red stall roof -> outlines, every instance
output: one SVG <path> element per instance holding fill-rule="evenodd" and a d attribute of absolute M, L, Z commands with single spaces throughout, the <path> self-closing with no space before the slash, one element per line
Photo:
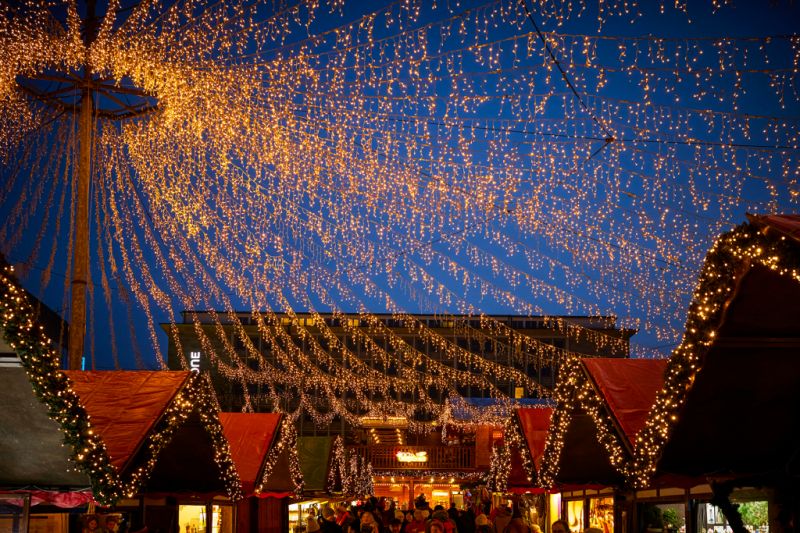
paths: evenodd
<path fill-rule="evenodd" d="M 246 495 L 252 493 L 257 485 L 265 463 L 268 453 L 272 447 L 282 415 L 277 413 L 238 413 L 224 412 L 219 415 L 225 436 L 229 443 L 233 460 L 239 473 L 243 490 Z"/>
<path fill-rule="evenodd" d="M 651 408 L 655 402 L 657 394 L 664 384 L 664 374 L 667 364 L 667 359 L 584 358 L 582 362 L 598 391 L 602 396 L 629 442 L 633 444 L 638 433 L 644 426 Z"/>
<path fill-rule="evenodd" d="M 101 436 L 106 446 L 111 463 L 122 473 L 161 415 L 189 377 L 189 371 L 65 371 L 71 382 L 74 390 L 90 417 L 92 424 Z"/>
<path fill-rule="evenodd" d="M 539 469 L 550 425 L 550 421 L 553 409 L 548 407 L 540 408 L 521 408 L 517 410 L 519 421 L 530 451 L 531 457 L 537 470 Z"/>
<path fill-rule="evenodd" d="M 748 215 L 749 220 L 758 225 L 762 225 L 794 239 L 800 241 L 800 215 L 794 214 L 788 214 L 784 215 L 766 215 L 760 216 L 752 215 Z"/>

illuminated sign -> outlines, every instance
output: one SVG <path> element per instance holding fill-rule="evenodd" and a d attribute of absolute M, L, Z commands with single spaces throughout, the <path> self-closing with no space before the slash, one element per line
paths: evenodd
<path fill-rule="evenodd" d="M 194 352 L 190 352 L 189 365 L 191 371 L 200 373 L 201 352 L 197 351 L 192 351 Z"/>
<path fill-rule="evenodd" d="M 428 461 L 427 452 L 425 451 L 413 452 L 409 452 L 399 451 L 396 455 L 398 462 L 415 463 L 422 463 Z"/>

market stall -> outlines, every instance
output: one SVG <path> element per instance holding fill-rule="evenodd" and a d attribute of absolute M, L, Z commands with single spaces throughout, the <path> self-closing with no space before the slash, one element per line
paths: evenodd
<path fill-rule="evenodd" d="M 30 530 L 67 531 L 70 526 L 77 527 L 78 517 L 92 506 L 95 500 L 111 502 L 120 496 L 117 472 L 111 464 L 105 445 L 66 376 L 60 370 L 60 350 L 45 333 L 48 329 L 39 324 L 36 304 L 14 279 L 12 267 L 4 265 L 0 274 L 0 331 L 4 346 L 12 350 L 14 357 L 9 357 L 0 368 L 0 458 L 0 530 L 24 533 Z"/>
<path fill-rule="evenodd" d="M 632 482 L 643 488 L 664 475 L 703 477 L 711 483 L 713 502 L 726 518 L 721 523 L 714 508 L 698 510 L 698 526 L 716 531 L 729 527 L 739 532 L 752 527 L 787 527 L 800 516 L 798 491 L 800 436 L 800 368 L 797 358 L 800 338 L 800 215 L 754 217 L 743 225 L 720 237 L 706 259 L 687 319 L 683 342 L 673 353 L 665 373 L 665 383 L 646 422 L 630 473 Z M 747 523 L 733 504 L 759 500 L 768 502 L 767 524 Z"/>
<path fill-rule="evenodd" d="M 306 520 L 309 514 L 319 515 L 323 507 L 327 505 L 334 507 L 342 498 L 332 499 L 327 490 L 328 473 L 331 462 L 331 454 L 333 447 L 333 436 L 298 436 L 297 441 L 297 453 L 304 481 L 302 497 L 298 497 L 288 505 L 289 515 L 289 531 L 303 531 L 306 527 Z"/>
<path fill-rule="evenodd" d="M 595 527 L 607 531 L 620 530 L 628 520 L 627 506 L 617 504 L 624 501 L 627 469 L 632 456 L 636 436 L 643 425 L 663 380 L 663 373 L 666 363 L 662 360 L 637 360 L 613 358 L 577 358 L 567 362 L 556 390 L 557 405 L 553 412 L 543 451 L 538 451 L 540 463 L 538 482 L 541 486 L 559 490 L 559 494 L 551 496 L 549 504 L 550 520 L 560 517 L 568 521 L 573 530 Z"/>
<path fill-rule="evenodd" d="M 581 360 L 576 358 L 565 362 L 555 390 L 556 403 L 543 452 L 537 482 L 547 488 L 576 486 L 583 487 L 598 487 L 621 486 L 625 481 L 624 471 L 628 450 L 625 440 L 617 431 L 611 419 L 612 414 L 605 404 L 603 397 L 595 390 L 590 376 Z"/>
<path fill-rule="evenodd" d="M 73 389 L 91 418 L 95 431 L 103 440 L 111 464 L 118 475 L 122 498 L 117 501 L 114 508 L 130 518 L 131 524 L 166 530 L 176 523 L 181 526 L 181 533 L 203 532 L 209 527 L 213 533 L 228 533 L 234 530 L 234 510 L 232 501 L 241 497 L 241 486 L 217 412 L 211 389 L 199 374 L 186 371 L 65 371 Z"/>
<path fill-rule="evenodd" d="M 293 484 L 289 466 L 290 455 L 296 455 L 296 450 L 290 448 L 290 443 L 280 443 L 283 415 L 275 413 L 220 413 L 220 417 L 226 437 L 231 447 L 231 453 L 240 476 L 244 493 L 246 497 L 237 504 L 236 530 L 242 532 L 250 531 L 254 528 L 260 531 L 285 531 L 288 527 L 287 504 L 288 498 L 294 496 L 297 486 Z"/>
<path fill-rule="evenodd" d="M 561 514 L 557 507 L 551 511 L 550 506 L 552 493 L 538 485 L 537 479 L 545 444 L 549 430 L 553 409 L 549 407 L 519 408 L 513 422 L 517 425 L 507 428 L 504 437 L 510 446 L 511 457 L 507 491 L 518 495 L 517 503 L 527 524 L 536 524 L 543 530 Z"/>
<path fill-rule="evenodd" d="M 4 341 L 16 351 L 19 366 L 0 367 L 0 423 L 5 433 L 0 445 L 3 458 L 0 474 L 4 514 L 9 516 L 12 531 L 26 531 L 36 519 L 36 530 L 65 531 L 90 524 L 104 528 L 114 520 L 122 527 L 144 526 L 171 531 L 182 504 L 227 505 L 240 496 L 240 485 L 219 420 L 212 390 L 199 374 L 186 372 L 120 371 L 61 371 L 60 354 L 35 320 L 32 306 L 7 267 L 0 276 L 0 315 Z M 229 531 L 233 514 L 220 512 L 216 521 L 207 513 L 208 521 L 216 524 L 212 531 Z M 79 517 L 83 511 L 95 511 L 95 504 L 113 510 L 114 516 L 90 515 Z M 42 501 L 41 512 L 30 513 L 31 505 Z M 63 512 L 47 512 L 63 508 L 76 510 L 65 517 Z M 193 527 L 199 531 L 207 529 L 199 523 Z"/>
<path fill-rule="evenodd" d="M 61 426 L 49 416 L 47 406 L 36 397 L 24 368 L 14 368 L 0 368 L 0 424 L 3 434 L 0 444 L 0 503 L 0 531 L 26 532 L 32 519 L 38 525 L 50 528 L 56 531 L 65 531 L 70 518 L 69 513 L 85 511 L 93 500 L 91 487 L 103 485 L 102 477 L 78 468 L 72 458 L 74 449 L 64 445 L 65 434 Z M 75 420 L 79 424 L 87 419 Z"/>
<path fill-rule="evenodd" d="M 589 499 L 588 518 L 590 525 L 613 529 L 613 520 L 626 523 L 628 529 L 636 531 L 678 531 L 692 525 L 691 510 L 705 504 L 709 497 L 710 489 L 703 478 L 662 474 L 652 479 L 650 486 L 617 491 L 616 500 L 595 503 L 595 508 L 590 507 L 593 500 Z M 637 447 L 637 437 L 645 424 L 658 392 L 663 388 L 666 360 L 583 359 L 582 362 L 594 390 L 603 400 L 609 415 L 608 420 L 626 444 L 626 455 Z"/>

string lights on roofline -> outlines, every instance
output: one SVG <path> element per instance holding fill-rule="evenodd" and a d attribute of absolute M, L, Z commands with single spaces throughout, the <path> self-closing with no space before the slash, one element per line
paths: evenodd
<path fill-rule="evenodd" d="M 145 486 L 163 450 L 169 443 L 177 430 L 193 415 L 197 415 L 210 438 L 214 452 L 214 462 L 219 470 L 219 477 L 229 498 L 235 501 L 243 497 L 239 475 L 232 458 L 228 441 L 225 437 L 218 415 L 219 411 L 214 391 L 209 386 L 204 377 L 194 373 L 190 373 L 189 379 L 170 404 L 150 434 L 145 447 L 145 452 L 138 465 L 130 472 L 128 479 L 124 480 L 125 494 L 129 499 L 139 493 Z"/>
<path fill-rule="evenodd" d="M 569 358 L 561 368 L 561 375 L 555 389 L 556 393 L 554 399 L 556 403 L 545 443 L 540 469 L 538 473 L 537 484 L 544 488 L 552 488 L 558 484 L 562 453 L 566 442 L 569 426 L 575 414 L 582 413 L 590 416 L 594 424 L 597 441 L 603 446 L 611 466 L 625 478 L 630 473 L 630 455 L 621 439 L 623 438 L 616 429 L 604 399 L 592 386 L 579 358 Z"/>
<path fill-rule="evenodd" d="M 591 6 L 601 26 L 607 17 L 633 17 L 643 8 L 624 2 L 538 2 L 531 15 L 544 26 L 542 35 L 585 105 L 579 105 L 560 78 L 518 0 L 435 8 L 416 2 L 385 5 L 329 31 L 314 32 L 312 22 L 324 6 L 303 3 L 259 20 L 249 4 L 198 3 L 194 21 L 158 1 L 100 19 L 96 40 L 86 45 L 74 5 L 61 25 L 44 7 L 4 8 L 0 13 L 0 126 L 0 153 L 8 193 L 0 205 L 10 215 L 0 229 L 3 251 L 11 253 L 40 219 L 39 235 L 59 230 L 66 198 L 75 166 L 71 155 L 74 136 L 73 101 L 44 91 L 53 71 L 94 72 L 96 138 L 93 242 L 105 301 L 120 293 L 130 313 L 144 312 L 144 334 L 163 368 L 157 322 L 166 315 L 170 338 L 181 348 L 173 314 L 176 309 L 221 309 L 212 329 L 196 328 L 204 349 L 223 376 L 242 385 L 248 410 L 252 406 L 247 384 L 265 384 L 273 405 L 281 405 L 281 391 L 294 390 L 300 396 L 292 418 L 307 410 L 320 425 L 339 415 L 352 422 L 362 412 L 411 414 L 415 402 L 436 419 L 447 416 L 434 393 L 454 397 L 453 383 L 472 384 L 505 401 L 504 385 L 522 384 L 528 396 L 549 392 L 515 368 L 454 345 L 437 330 L 420 323 L 409 310 L 417 307 L 450 317 L 457 311 L 481 320 L 474 336 L 493 340 L 542 365 L 568 357 L 570 353 L 514 332 L 490 315 L 493 310 L 543 316 L 548 326 L 571 339 L 616 345 L 618 338 L 560 317 L 561 313 L 617 316 L 623 327 L 646 329 L 662 342 L 676 340 L 706 242 L 747 211 L 788 210 L 798 202 L 798 122 L 791 111 L 799 98 L 785 89 L 798 75 L 800 40 L 792 35 L 675 39 L 553 32 Z M 365 367 L 324 321 L 293 326 L 307 346 L 300 348 L 275 321 L 275 314 L 297 311 L 359 313 L 367 327 L 343 326 L 379 367 Z M 250 368 L 228 339 L 222 323 L 241 305 L 244 301 L 264 323 L 258 331 L 279 362 L 261 357 L 241 324 L 233 327 L 248 354 L 260 359 L 257 370 Z M 445 354 L 446 366 L 409 346 L 376 318 L 376 312 L 388 313 Z M 63 247 L 37 238 L 26 264 L 48 255 L 41 290 L 48 287 Z M 748 96 L 760 91 L 786 111 L 749 112 Z M 17 169 L 61 176 L 55 186 Z M 380 390 L 412 395 L 411 402 L 379 397 Z M 376 330 L 390 339 L 391 351 L 373 341 Z M 106 108 L 122 92 L 137 100 Z M 326 381 L 312 392 L 302 389 L 308 379 Z M 304 24 L 307 37 L 293 42 L 293 32 Z"/>
<path fill-rule="evenodd" d="M 519 420 L 517 416 L 507 417 L 503 432 L 503 441 L 510 451 L 516 450 L 521 459 L 524 473 L 528 482 L 532 484 L 536 482 L 538 474 L 530 453 L 530 448 L 522 432 L 522 429 L 519 424 Z M 507 481 L 510 470 L 501 474 Z"/>
<path fill-rule="evenodd" d="M 679 413 L 697 376 L 702 370 L 705 358 L 712 344 L 737 281 L 746 271 L 756 265 L 765 267 L 800 284 L 800 255 L 797 243 L 777 232 L 763 232 L 757 224 L 745 223 L 719 237 L 709 252 L 703 266 L 686 321 L 686 331 L 682 342 L 673 352 L 666 369 L 664 387 L 658 394 L 645 426 L 636 437 L 636 448 L 628 473 L 628 482 L 635 487 L 647 487 L 658 471 L 658 464 L 662 451 L 679 419 Z"/>
<path fill-rule="evenodd" d="M 203 384 L 203 377 L 192 375 L 170 404 L 149 435 L 143 454 L 138 463 L 127 473 L 122 473 L 112 464 L 105 445 L 100 435 L 93 429 L 90 418 L 66 376 L 60 369 L 60 355 L 44 332 L 43 327 L 35 322 L 33 309 L 27 297 L 14 280 L 12 267 L 3 267 L 0 279 L 2 286 L 0 297 L 0 319 L 4 337 L 20 358 L 36 395 L 47 407 L 49 416 L 58 422 L 64 433 L 64 441 L 71 449 L 71 459 L 79 470 L 85 472 L 92 485 L 93 496 L 100 504 L 111 505 L 123 497 L 133 497 L 143 489 L 162 451 L 177 430 L 191 414 L 197 414 L 211 439 L 214 452 L 214 461 L 219 468 L 219 473 L 229 497 L 236 499 L 241 497 L 239 478 L 230 456 L 230 452 L 218 419 L 213 391 Z"/>
<path fill-rule="evenodd" d="M 299 457 L 297 449 L 297 432 L 293 420 L 289 417 L 283 417 L 281 423 L 278 435 L 275 439 L 275 443 L 268 454 L 264 464 L 262 477 L 255 489 L 255 493 L 259 494 L 264 492 L 271 479 L 274 468 L 277 463 L 281 458 L 285 457 L 288 463 L 291 480 L 293 487 L 293 491 L 297 497 L 301 497 L 303 493 L 305 482 L 300 466 Z"/>

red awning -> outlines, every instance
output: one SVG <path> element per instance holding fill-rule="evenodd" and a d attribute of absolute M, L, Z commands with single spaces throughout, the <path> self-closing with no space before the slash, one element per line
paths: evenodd
<path fill-rule="evenodd" d="M 238 471 L 244 494 L 251 494 L 256 486 L 268 453 L 271 448 L 282 415 L 275 413 L 232 413 L 224 412 L 219 414 L 220 421 L 223 427 L 223 432 L 229 443 L 232 457 Z"/>
<path fill-rule="evenodd" d="M 90 489 L 77 491 L 62 491 L 32 490 L 0 491 L 0 494 L 7 495 L 19 495 L 19 499 L 4 500 L 4 504 L 13 506 L 22 507 L 24 503 L 23 499 L 25 495 L 30 496 L 30 506 L 41 505 L 41 504 L 70 509 L 83 506 L 93 501 L 93 496 Z"/>
<path fill-rule="evenodd" d="M 800 241 L 800 215 L 790 215 L 765 215 L 761 216 L 749 215 L 750 220 L 755 223 L 769 228 L 794 239 Z"/>
<path fill-rule="evenodd" d="M 519 421 L 530 451 L 531 457 L 537 470 L 539 469 L 550 425 L 550 421 L 553 409 L 548 407 L 542 407 L 538 408 L 521 408 L 517 410 Z"/>
<path fill-rule="evenodd" d="M 609 408 L 629 442 L 633 443 L 637 434 L 644 426 L 657 394 L 664 384 L 664 374 L 667 363 L 667 359 L 584 358 L 582 361 L 597 389 L 604 397 Z"/>
<path fill-rule="evenodd" d="M 90 417 L 92 425 L 102 438 L 112 464 L 122 472 L 152 428 L 174 397 L 187 381 L 190 372 L 184 371 L 65 371 L 71 382 L 73 388 Z"/>

